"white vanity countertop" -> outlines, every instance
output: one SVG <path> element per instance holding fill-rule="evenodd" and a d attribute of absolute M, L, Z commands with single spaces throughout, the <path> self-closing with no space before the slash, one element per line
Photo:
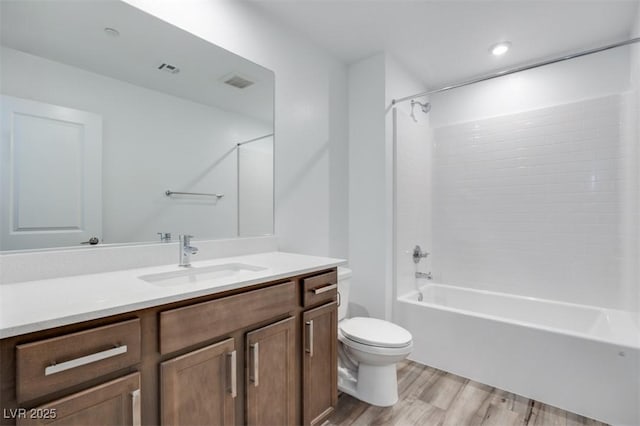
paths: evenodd
<path fill-rule="evenodd" d="M 308 273 L 345 264 L 345 260 L 278 252 L 269 252 L 248 255 L 191 262 L 194 269 L 216 265 L 239 263 L 265 268 L 258 271 L 245 272 L 239 276 L 220 277 L 214 280 L 174 285 L 162 285 L 146 282 L 138 277 L 146 275 L 186 270 L 175 265 L 170 265 L 135 269 L 0 285 L 0 338 L 4 338 L 142 309 L 201 296 L 208 295 L 296 275 Z"/>

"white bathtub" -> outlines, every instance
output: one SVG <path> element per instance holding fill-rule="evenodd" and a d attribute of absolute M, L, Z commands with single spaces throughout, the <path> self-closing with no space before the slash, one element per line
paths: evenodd
<path fill-rule="evenodd" d="M 409 359 L 428 365 L 611 424 L 628 425 L 640 425 L 640 320 L 637 313 L 613 310 L 434 283 L 422 287 L 423 301 L 418 301 L 417 290 L 398 298 L 395 320 L 413 334 L 415 348 Z"/>

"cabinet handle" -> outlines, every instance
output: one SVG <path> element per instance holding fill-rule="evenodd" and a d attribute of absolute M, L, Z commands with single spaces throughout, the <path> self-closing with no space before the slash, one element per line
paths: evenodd
<path fill-rule="evenodd" d="M 132 399 L 132 426 L 141 426 L 142 422 L 141 421 L 141 414 L 140 393 L 141 393 L 140 389 L 136 389 L 131 393 Z"/>
<path fill-rule="evenodd" d="M 313 321 L 314 320 L 311 320 L 306 322 L 306 326 L 308 327 L 307 340 L 308 344 L 308 348 L 305 349 L 307 353 L 309 353 L 309 357 L 313 357 L 314 332 Z"/>
<path fill-rule="evenodd" d="M 237 394 L 237 378 L 236 380 L 237 372 L 237 361 L 236 350 L 227 353 L 230 358 L 230 375 L 231 375 L 230 379 L 231 387 L 230 392 L 232 398 L 236 398 Z"/>
<path fill-rule="evenodd" d="M 257 342 L 250 345 L 252 353 L 253 361 L 253 375 L 249 378 L 254 384 L 255 387 L 259 386 L 259 343 Z"/>
<path fill-rule="evenodd" d="M 317 295 L 320 294 L 333 290 L 337 288 L 337 284 L 332 284 L 330 285 L 321 287 L 313 289 L 313 293 Z"/>
<path fill-rule="evenodd" d="M 114 348 L 92 354 L 78 358 L 63 362 L 59 364 L 53 364 L 45 368 L 45 376 L 46 376 L 61 372 L 102 360 L 128 352 L 127 351 L 127 345 L 123 345 Z"/>

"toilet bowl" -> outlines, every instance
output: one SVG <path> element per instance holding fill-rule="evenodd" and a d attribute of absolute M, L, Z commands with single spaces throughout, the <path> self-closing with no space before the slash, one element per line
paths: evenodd
<path fill-rule="evenodd" d="M 349 294 L 351 271 L 345 268 L 338 268 L 338 290 L 340 294 L 340 303 L 338 315 L 338 338 L 339 342 L 338 355 L 338 388 L 342 391 L 370 404 L 378 406 L 391 406 L 398 401 L 397 386 L 396 363 L 404 359 L 410 354 L 413 347 L 411 333 L 399 326 L 384 320 L 364 317 L 346 318 Z"/>

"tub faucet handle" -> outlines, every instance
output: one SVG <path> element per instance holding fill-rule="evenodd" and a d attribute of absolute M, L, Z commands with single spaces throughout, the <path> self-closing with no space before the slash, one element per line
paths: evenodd
<path fill-rule="evenodd" d="M 420 246 L 416 245 L 413 251 L 413 255 L 412 255 L 414 263 L 419 263 L 422 258 L 426 258 L 431 253 L 425 252 L 423 252 Z"/>

